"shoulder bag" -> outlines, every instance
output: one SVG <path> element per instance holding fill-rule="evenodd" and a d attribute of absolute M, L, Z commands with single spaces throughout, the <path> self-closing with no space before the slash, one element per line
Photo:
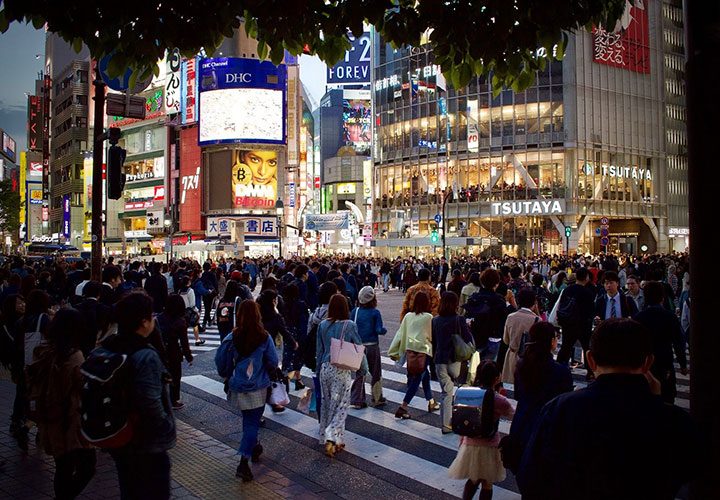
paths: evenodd
<path fill-rule="evenodd" d="M 340 339 L 331 338 L 331 357 L 330 361 L 332 365 L 339 369 L 355 371 L 359 370 L 362 364 L 365 348 L 363 345 L 358 345 L 351 342 L 344 342 L 344 335 L 345 329 L 348 321 L 343 321 Z"/>
<path fill-rule="evenodd" d="M 473 342 L 465 342 L 461 334 L 462 329 L 459 323 L 461 319 L 458 315 L 456 325 L 456 331 L 451 338 L 453 347 L 454 359 L 455 362 L 464 362 L 470 360 L 476 350 L 475 346 Z"/>

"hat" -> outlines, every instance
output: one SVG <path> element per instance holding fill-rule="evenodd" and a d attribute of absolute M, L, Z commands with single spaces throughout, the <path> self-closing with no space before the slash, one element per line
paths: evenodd
<path fill-rule="evenodd" d="M 369 286 L 366 286 L 361 289 L 359 293 L 358 298 L 360 304 L 366 304 L 372 301 L 375 297 L 375 293 L 373 288 Z"/>
<path fill-rule="evenodd" d="M 237 270 L 235 270 L 231 273 L 230 278 L 231 280 L 240 281 L 241 281 L 242 277 L 242 272 Z"/>

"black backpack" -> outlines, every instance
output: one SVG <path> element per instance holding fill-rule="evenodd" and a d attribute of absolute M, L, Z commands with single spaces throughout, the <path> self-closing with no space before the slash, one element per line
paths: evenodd
<path fill-rule="evenodd" d="M 580 323 L 576 299 L 574 295 L 569 295 L 566 293 L 562 293 L 559 299 L 560 301 L 557 311 L 557 320 L 560 325 L 574 325 Z"/>
<path fill-rule="evenodd" d="M 133 374 L 129 359 L 129 354 L 117 353 L 103 347 L 99 347 L 90 353 L 88 358 L 80 368 L 84 381 L 81 393 L 81 431 L 84 438 L 91 444 L 100 448 L 121 448 L 132 441 L 134 427 L 137 417 L 131 410 L 131 399 L 133 388 Z"/>
<path fill-rule="evenodd" d="M 529 344 L 529 328 L 528 331 L 524 331 L 522 334 L 517 352 L 517 356 L 520 358 L 524 357 L 527 347 L 528 342 Z M 538 317 L 536 317 L 533 324 L 537 323 L 541 319 Z"/>
<path fill-rule="evenodd" d="M 490 295 L 475 292 L 468 300 L 464 306 L 466 318 L 472 318 L 471 332 L 474 338 L 476 347 L 484 345 L 493 334 L 496 321 L 496 314 L 492 307 Z"/>

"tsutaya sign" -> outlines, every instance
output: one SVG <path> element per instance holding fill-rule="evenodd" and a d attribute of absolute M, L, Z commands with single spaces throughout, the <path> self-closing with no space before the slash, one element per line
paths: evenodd
<path fill-rule="evenodd" d="M 491 216 L 514 216 L 537 215 L 557 215 L 565 213 L 566 206 L 564 199 L 540 199 L 536 200 L 520 200 L 512 201 L 492 202 L 489 204 Z"/>
<path fill-rule="evenodd" d="M 650 169 L 636 167 L 626 166 L 625 167 L 612 165 L 602 164 L 600 167 L 600 172 L 603 177 L 620 178 L 651 181 L 652 177 Z M 594 175 L 596 169 L 592 164 L 586 163 L 584 167 L 585 173 L 587 175 Z"/>

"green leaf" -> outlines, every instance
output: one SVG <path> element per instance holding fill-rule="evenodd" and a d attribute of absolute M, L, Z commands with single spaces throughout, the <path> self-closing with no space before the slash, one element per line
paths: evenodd
<path fill-rule="evenodd" d="M 259 59 L 264 61 L 267 57 L 269 48 L 267 44 L 262 41 L 259 41 L 257 47 L 257 54 Z"/>
<path fill-rule="evenodd" d="M 458 73 L 457 80 L 458 88 L 463 88 L 469 84 L 474 74 L 472 69 L 468 63 L 463 63 L 458 66 Z"/>
<path fill-rule="evenodd" d="M 42 16 L 36 15 L 32 17 L 32 24 L 34 28 L 38 30 L 42 28 L 45 24 L 45 20 Z"/>
<path fill-rule="evenodd" d="M 6 16 L 4 8 L 0 13 L 0 31 L 1 33 L 5 33 L 9 27 L 9 22 Z"/>
<path fill-rule="evenodd" d="M 83 42 L 81 38 L 78 37 L 73 40 L 72 45 L 73 50 L 77 53 L 81 52 L 83 46 Z"/>

